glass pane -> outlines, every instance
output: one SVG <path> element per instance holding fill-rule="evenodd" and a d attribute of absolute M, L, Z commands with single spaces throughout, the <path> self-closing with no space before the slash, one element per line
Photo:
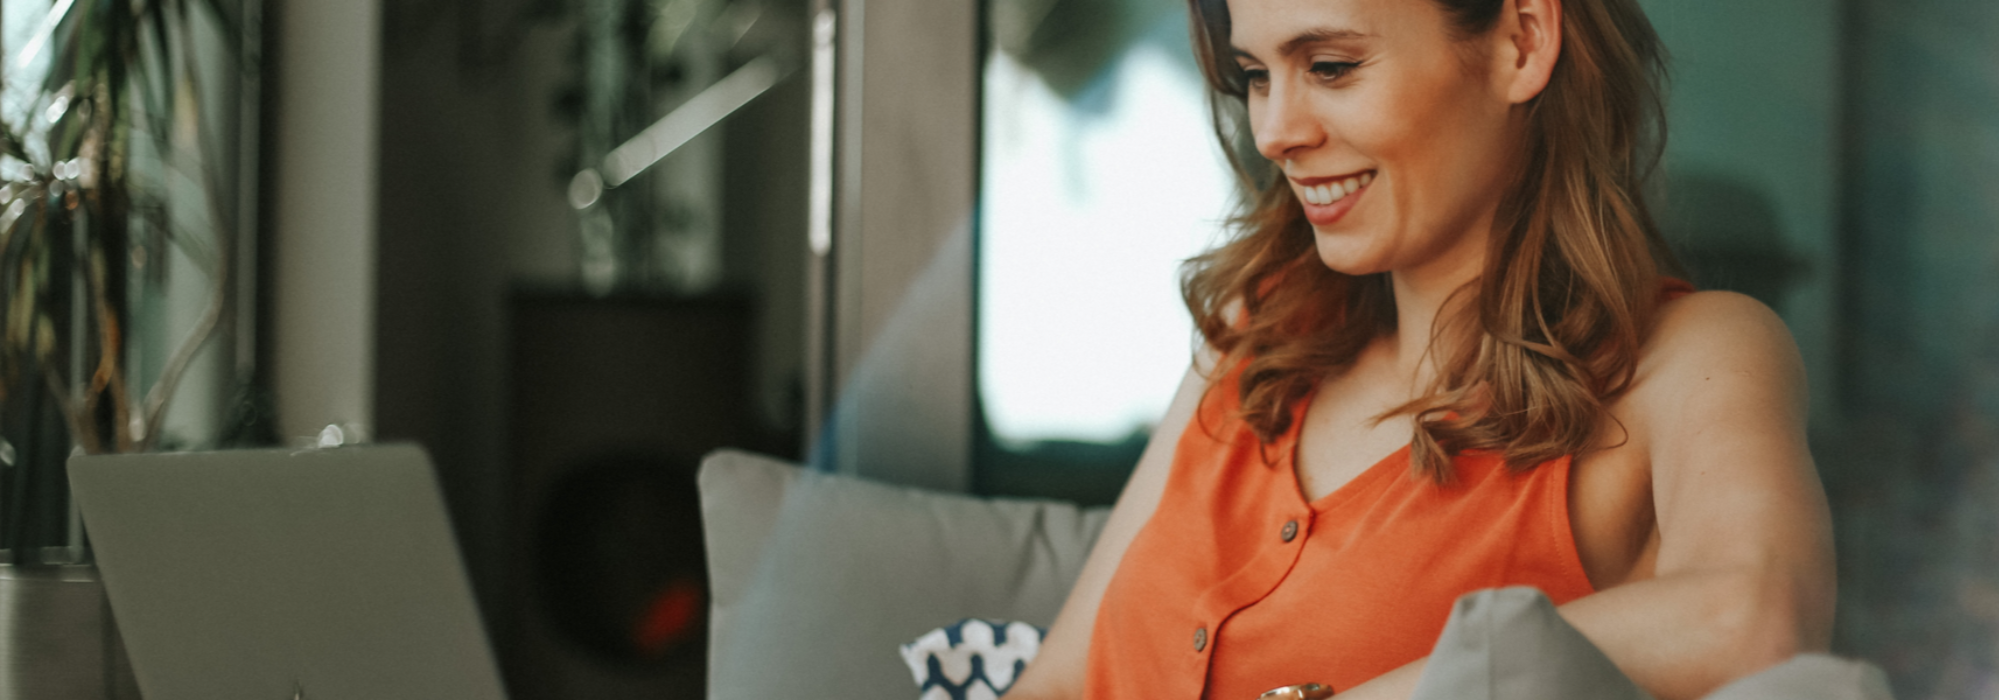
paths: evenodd
<path fill-rule="evenodd" d="M 1209 124 L 1202 82 L 1189 50 L 1183 4 L 1172 0 L 997 0 L 988 18 L 989 47 L 984 73 L 979 270 L 979 389 L 986 428 L 979 469 L 983 491 L 1102 499 L 1113 496 L 1188 365 L 1194 335 L 1178 291 L 1179 264 L 1212 243 L 1231 198 L 1233 181 Z"/>

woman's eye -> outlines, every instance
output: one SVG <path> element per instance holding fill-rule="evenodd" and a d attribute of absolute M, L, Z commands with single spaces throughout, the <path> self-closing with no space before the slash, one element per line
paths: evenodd
<path fill-rule="evenodd" d="M 1317 61 L 1311 65 L 1310 72 L 1323 79 L 1329 80 L 1343 77 L 1358 67 L 1360 63 L 1354 62 Z"/>
<path fill-rule="evenodd" d="M 1262 89 L 1268 85 L 1269 81 L 1269 72 L 1265 69 L 1256 69 L 1246 68 L 1241 70 L 1241 74 L 1244 85 L 1251 89 Z"/>

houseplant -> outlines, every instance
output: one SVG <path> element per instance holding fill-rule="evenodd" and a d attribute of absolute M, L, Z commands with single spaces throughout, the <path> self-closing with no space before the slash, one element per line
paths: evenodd
<path fill-rule="evenodd" d="M 16 645 L 94 650 L 105 658 L 65 660 L 104 667 L 103 684 L 76 688 L 51 678 L 4 678 L 8 687 L 43 688 L 52 697 L 117 697 L 115 637 L 90 562 L 86 534 L 68 495 L 64 464 L 70 453 L 128 452 L 213 443 L 230 388 L 246 379 L 242 367 L 256 354 L 243 343 L 214 343 L 218 337 L 247 338 L 239 293 L 254 241 L 261 0 L 5 0 L 0 27 L 0 562 L 0 602 L 37 611 L 35 615 L 1 615 L 0 652 Z M 39 672 L 23 667 L 0 669 L 8 675 Z"/>

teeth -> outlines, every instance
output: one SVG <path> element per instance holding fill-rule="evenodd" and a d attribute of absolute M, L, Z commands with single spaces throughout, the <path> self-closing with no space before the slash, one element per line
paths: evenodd
<path fill-rule="evenodd" d="M 1300 188 L 1300 196 L 1308 203 L 1320 206 L 1329 205 L 1342 199 L 1371 183 L 1374 175 L 1370 172 L 1362 175 L 1331 183 Z"/>

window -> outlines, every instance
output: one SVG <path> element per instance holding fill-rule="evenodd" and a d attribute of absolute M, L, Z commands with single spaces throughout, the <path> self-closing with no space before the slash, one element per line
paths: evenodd
<path fill-rule="evenodd" d="M 1183 7 L 1178 2 L 1147 0 L 1145 9 L 1097 8 L 1104 16 L 1078 17 L 1092 8 L 1056 1 L 1023 41 L 1011 41 L 1001 6 L 989 21 L 990 51 L 984 63 L 978 267 L 978 388 L 984 422 L 976 473 L 981 491 L 1067 497 L 1102 503 L 1114 497 L 1189 363 L 1194 333 L 1177 289 L 1181 262 L 1214 243 L 1233 194 L 1233 180 L 1209 123 L 1202 79 L 1189 51 Z M 1042 39 L 1058 23 L 1109 28 L 1091 35 Z"/>

